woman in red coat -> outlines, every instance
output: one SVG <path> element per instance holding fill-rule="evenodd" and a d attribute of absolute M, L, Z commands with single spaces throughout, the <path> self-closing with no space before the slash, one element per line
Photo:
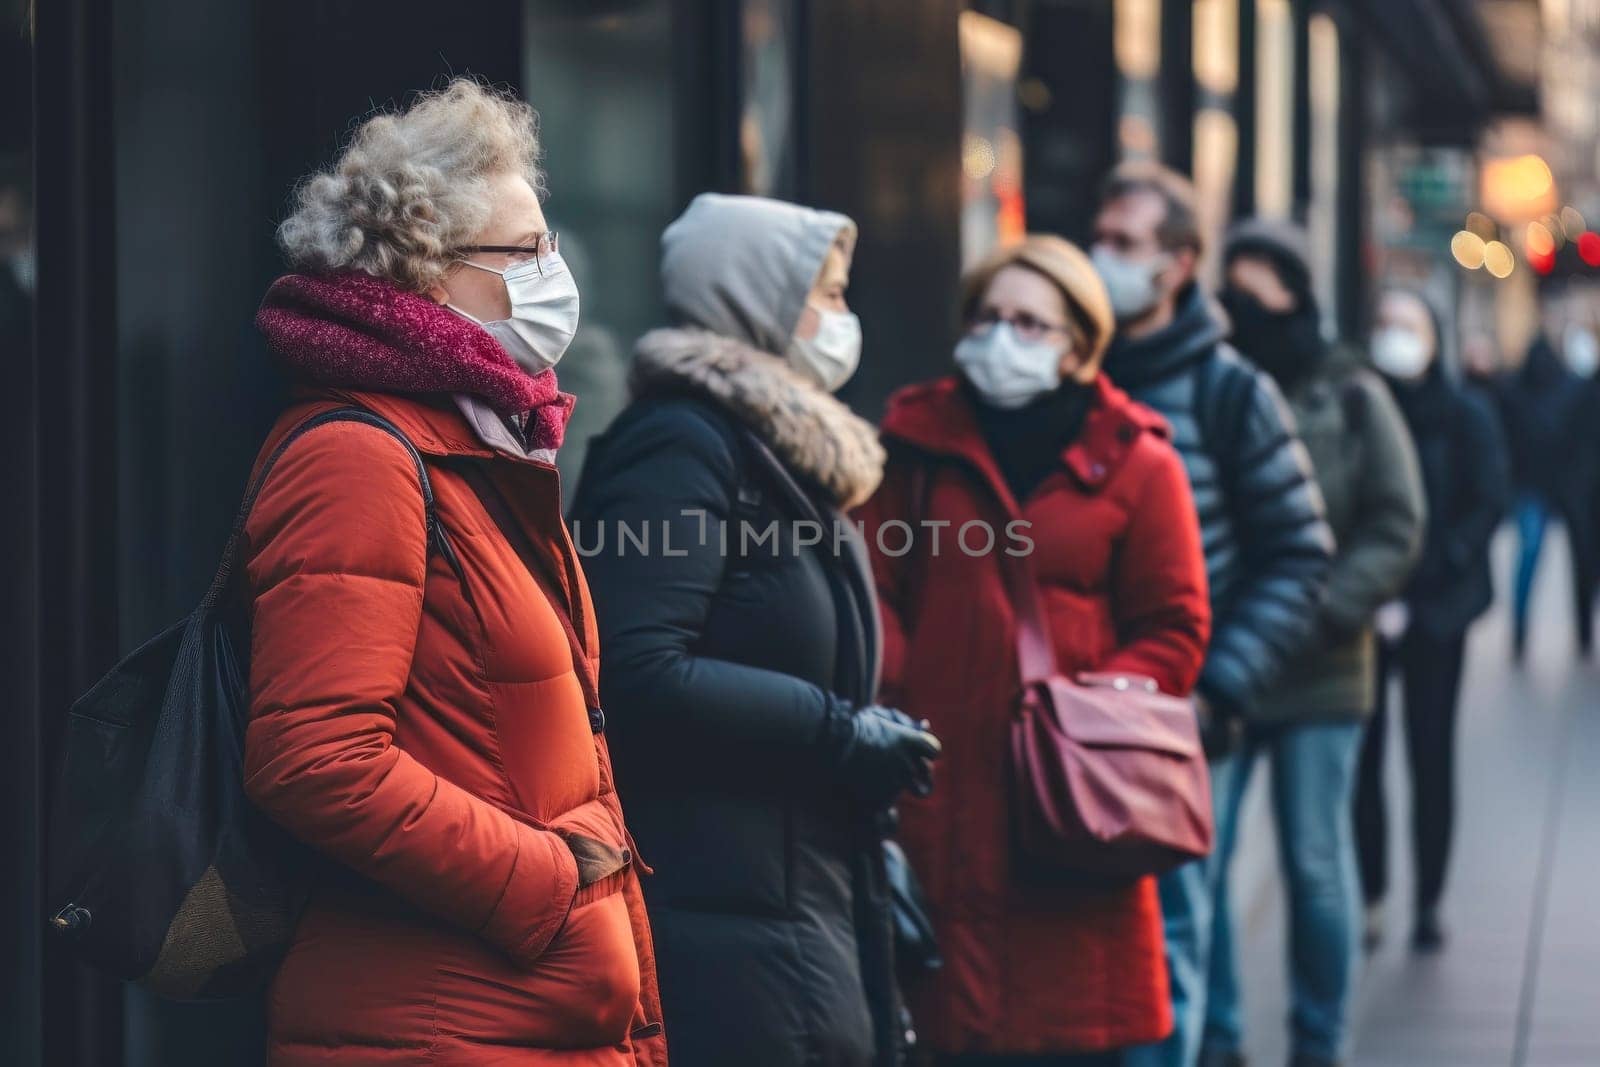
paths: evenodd
<path fill-rule="evenodd" d="M 553 370 L 577 324 L 577 292 L 540 210 L 533 115 L 526 105 L 460 79 L 399 115 L 376 116 L 359 129 L 335 168 L 305 183 L 279 239 L 297 272 L 276 281 L 256 321 L 298 388 L 262 452 L 269 456 L 308 418 L 355 405 L 389 420 L 422 455 L 442 536 L 428 526 L 417 466 L 402 444 L 381 428 L 347 420 L 319 426 L 290 442 L 262 486 L 244 533 L 252 637 L 245 790 L 264 812 L 322 855 L 310 901 L 269 994 L 268 1062 L 276 1067 L 427 1064 L 514 1067 L 664 1067 L 666 1055 L 650 932 L 595 695 L 598 655 L 594 609 L 562 516 L 554 458 L 573 399 L 558 392 Z"/>
<path fill-rule="evenodd" d="M 1030 884 L 1013 866 L 1007 783 L 1007 728 L 1020 686 L 1015 648 L 1016 615 L 1004 591 L 1000 552 L 1028 547 L 1062 671 L 1118 671 L 1150 676 L 1169 694 L 1188 694 L 1202 662 L 1210 621 L 1199 529 L 1184 470 L 1159 416 L 1129 400 L 1098 369 L 1114 323 L 1106 292 L 1083 253 L 1060 237 L 1034 236 L 987 259 L 964 283 L 965 332 L 954 353 L 959 375 L 907 388 L 892 398 L 882 431 L 891 455 L 882 488 L 863 510 L 885 622 L 885 699 L 930 723 L 946 744 L 932 796 L 902 805 L 902 842 L 925 884 L 945 963 L 909 989 L 922 1043 L 946 1063 L 1026 1062 L 1116 1064 L 1119 1049 L 1163 1038 L 1171 1026 L 1158 901 L 1153 878 L 1106 890 Z M 905 552 L 907 530 L 894 520 L 917 527 L 912 549 Z"/>

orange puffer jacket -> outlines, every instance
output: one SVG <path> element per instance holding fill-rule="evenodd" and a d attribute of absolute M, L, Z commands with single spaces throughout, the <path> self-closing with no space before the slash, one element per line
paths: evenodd
<path fill-rule="evenodd" d="M 403 446 L 378 428 L 346 421 L 319 427 L 292 444 L 271 474 L 247 523 L 247 580 L 252 602 L 251 721 L 247 735 L 246 790 L 261 809 L 338 864 L 321 878 L 269 996 L 270 1063 L 283 1065 L 428 1064 L 662 1066 L 666 1059 L 650 934 L 634 869 L 579 891 L 576 863 L 562 834 L 580 833 L 632 855 L 603 735 L 594 730 L 564 622 L 451 460 L 481 463 L 560 582 L 564 606 L 593 673 L 598 664 L 593 608 L 561 516 L 557 471 L 547 463 L 514 460 L 484 449 L 449 401 L 323 389 L 286 411 L 263 449 L 265 457 L 301 420 L 349 403 L 382 414 L 405 433 L 427 460 L 439 515 L 464 572 L 464 583 L 428 544 L 417 473 Z"/>

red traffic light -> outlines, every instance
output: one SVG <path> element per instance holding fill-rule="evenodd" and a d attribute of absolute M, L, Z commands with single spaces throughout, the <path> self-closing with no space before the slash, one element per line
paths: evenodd
<path fill-rule="evenodd" d="M 1585 263 L 1592 267 L 1600 267 L 1600 234 L 1593 231 L 1584 231 L 1577 239 L 1577 247 L 1580 256 Z"/>

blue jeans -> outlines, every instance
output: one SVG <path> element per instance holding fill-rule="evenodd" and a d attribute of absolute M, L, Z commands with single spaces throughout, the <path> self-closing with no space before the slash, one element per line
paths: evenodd
<path fill-rule="evenodd" d="M 1339 1061 L 1345 1047 L 1347 1005 L 1360 957 L 1361 893 L 1351 805 L 1362 734 L 1361 723 L 1328 723 L 1281 727 L 1251 739 L 1237 758 L 1238 768 L 1219 803 L 1214 910 L 1203 1045 L 1232 1051 L 1242 1047 L 1243 1016 L 1228 893 L 1228 865 L 1237 837 L 1239 814 L 1255 757 L 1266 752 L 1272 763 L 1272 808 L 1287 891 L 1293 1051 L 1327 1061 Z"/>
<path fill-rule="evenodd" d="M 1518 551 L 1514 583 L 1513 614 L 1514 632 L 1518 646 L 1525 640 L 1532 589 L 1551 514 L 1550 505 L 1543 497 L 1530 491 L 1525 491 L 1518 496 L 1515 506 L 1515 515 L 1518 534 Z"/>
<path fill-rule="evenodd" d="M 1193 1067 L 1199 1053 L 1205 1021 L 1210 948 L 1214 930 L 1213 915 L 1217 851 L 1207 858 L 1184 865 L 1158 879 L 1174 1025 L 1173 1033 L 1162 1043 L 1132 1049 L 1126 1054 L 1125 1067 Z M 1214 813 L 1217 821 L 1217 841 L 1222 837 L 1223 799 L 1232 794 L 1240 762 L 1236 755 L 1209 763 Z"/>

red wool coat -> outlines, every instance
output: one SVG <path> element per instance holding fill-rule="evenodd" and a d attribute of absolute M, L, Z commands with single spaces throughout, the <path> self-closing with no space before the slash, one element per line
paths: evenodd
<path fill-rule="evenodd" d="M 903 802 L 901 839 L 926 889 L 946 965 L 908 990 L 918 1031 L 936 1053 L 1038 1054 L 1104 1050 L 1158 1040 L 1171 1028 L 1159 906 L 1153 878 L 1110 891 L 1029 885 L 1013 872 L 1007 774 L 1008 723 L 1020 685 L 1015 652 L 1015 621 L 995 554 L 969 556 L 954 540 L 963 523 L 981 519 L 997 532 L 997 552 L 1007 547 L 1006 523 L 1028 521 L 1035 569 L 1062 671 L 1123 671 L 1152 676 L 1167 693 L 1188 694 L 1202 664 L 1210 618 L 1201 541 L 1186 476 L 1160 417 L 1133 402 L 1101 375 L 1083 430 L 1055 470 L 1020 504 L 1012 498 L 955 378 L 911 387 L 893 397 L 882 430 L 891 455 L 883 486 L 862 511 L 885 621 L 885 701 L 930 722 L 945 744 L 931 798 Z M 905 531 L 878 527 L 894 519 L 950 520 L 935 556 L 925 529 L 912 552 L 899 557 Z M 926 467 L 922 501 L 912 501 L 915 465 Z M 966 543 L 976 552 L 984 539 L 974 528 Z"/>
<path fill-rule="evenodd" d="M 563 622 L 450 460 L 483 463 L 536 546 L 549 557 L 591 668 L 597 665 L 593 609 L 560 513 L 556 471 L 550 464 L 491 455 L 448 401 L 323 390 L 279 419 L 263 456 L 297 423 L 317 411 L 352 402 L 385 416 L 403 430 L 428 461 L 439 515 L 465 573 L 465 586 L 425 541 L 423 504 L 414 465 L 399 443 L 379 429 L 347 422 L 317 428 L 291 445 L 270 476 L 248 522 L 247 580 L 252 596 L 251 720 L 246 742 L 246 790 L 260 808 L 339 865 L 314 895 L 269 995 L 269 1061 L 275 1065 L 446 1064 L 566 1067 L 659 1067 L 666 1063 L 652 947 L 637 876 L 632 869 L 578 892 L 576 863 L 561 834 L 574 831 L 619 849 L 630 848 L 603 734 L 594 734 Z"/>

